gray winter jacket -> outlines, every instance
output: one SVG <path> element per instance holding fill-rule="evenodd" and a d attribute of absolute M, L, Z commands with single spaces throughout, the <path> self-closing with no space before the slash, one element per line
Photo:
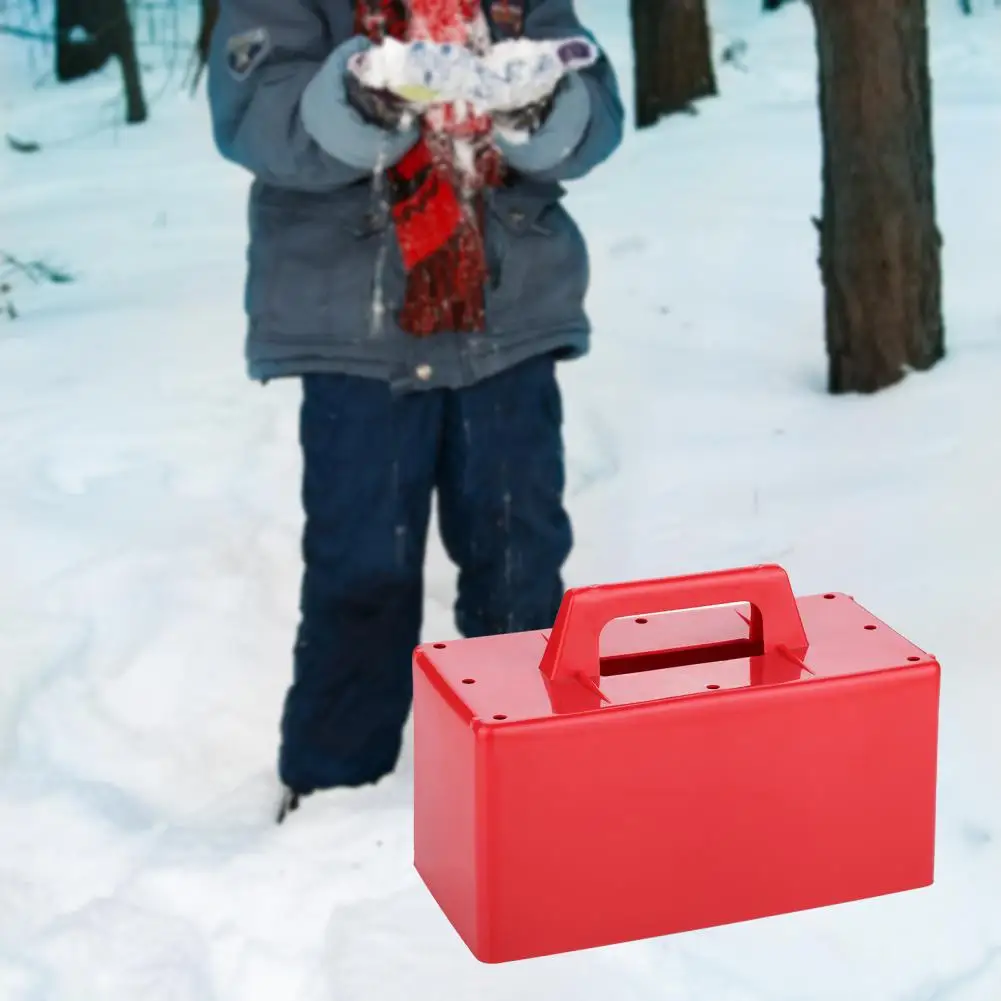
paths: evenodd
<path fill-rule="evenodd" d="M 394 320 L 406 284 L 399 248 L 379 190 L 380 170 L 402 157 L 417 135 L 388 133 L 362 119 L 347 101 L 342 78 L 347 57 L 363 41 L 353 38 L 353 0 L 222 0 L 209 67 L 209 90 L 215 140 L 222 154 L 252 172 L 249 218 L 250 237 L 245 305 L 249 320 L 247 359 L 251 378 L 262 380 L 325 370 L 385 379 L 400 391 L 468 385 L 544 351 L 575 358 L 587 351 L 590 326 L 583 307 L 589 279 L 587 247 L 578 228 L 562 205 L 563 182 L 581 177 L 608 158 L 621 142 L 624 116 L 614 72 L 606 58 L 577 76 L 561 94 L 546 124 L 526 146 L 508 146 L 498 140 L 512 170 L 512 181 L 490 194 L 485 238 L 490 268 L 487 296 L 487 330 L 482 334 L 440 334 L 418 339 L 401 331 Z M 524 35 L 548 40 L 584 33 L 570 0 L 525 0 Z"/>

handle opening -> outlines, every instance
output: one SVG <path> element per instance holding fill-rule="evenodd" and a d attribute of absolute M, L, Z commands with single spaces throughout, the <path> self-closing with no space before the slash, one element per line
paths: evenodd
<path fill-rule="evenodd" d="M 809 645 L 786 572 L 776 564 L 753 567 L 656 580 L 639 581 L 570 590 L 565 594 L 540 664 L 540 670 L 550 681 L 559 682 L 582 676 L 596 684 L 600 676 L 600 637 L 606 626 L 613 620 L 629 616 L 707 608 L 712 606 L 749 602 L 752 608 L 750 634 L 766 653 L 782 648 L 797 651 L 805 650 Z"/>
<path fill-rule="evenodd" d="M 681 610 L 615 619 L 602 630 L 599 646 L 600 675 L 606 677 L 735 660 L 758 656 L 764 653 L 763 637 L 751 634 L 752 606 L 746 602 L 715 605 L 693 610 Z"/>

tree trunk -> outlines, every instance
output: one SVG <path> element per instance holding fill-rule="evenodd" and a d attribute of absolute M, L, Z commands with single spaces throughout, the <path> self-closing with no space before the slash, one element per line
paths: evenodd
<path fill-rule="evenodd" d="M 829 359 L 829 390 L 833 393 L 877 391 L 901 380 L 909 369 L 928 370 L 945 355 L 941 303 L 941 240 L 936 221 L 928 45 L 925 0 L 811 0 L 817 25 L 823 143 L 823 203 L 820 227 L 820 265 L 826 293 L 826 336 Z"/>
<path fill-rule="evenodd" d="M 110 32 L 112 49 L 121 64 L 126 101 L 126 123 L 137 124 L 146 121 L 148 114 L 142 86 L 142 79 L 135 46 L 134 32 L 128 7 L 127 0 L 111 0 L 111 28 Z"/>
<path fill-rule="evenodd" d="M 662 115 L 691 110 L 694 100 L 717 95 L 717 86 L 713 63 L 706 0 L 630 0 L 635 58 L 636 120 L 638 129 L 652 126 Z"/>
<path fill-rule="evenodd" d="M 103 3 L 92 0 L 57 0 L 55 15 L 55 63 L 56 77 L 59 82 L 70 82 L 101 70 L 113 54 L 109 35 L 106 29 L 107 12 Z"/>
<path fill-rule="evenodd" d="M 56 77 L 61 82 L 73 81 L 101 69 L 113 55 L 121 64 L 126 102 L 126 121 L 131 124 L 144 122 L 148 116 L 143 92 L 141 75 L 135 47 L 134 36 L 127 0 L 56 0 Z"/>
<path fill-rule="evenodd" d="M 658 33 L 660 10 L 657 0 L 629 0 L 632 25 L 635 68 L 635 111 L 637 128 L 645 128 L 654 125 L 660 117 L 659 99 L 657 89 Z"/>
<path fill-rule="evenodd" d="M 200 26 L 195 48 L 195 58 L 196 66 L 192 84 L 192 92 L 196 91 L 202 74 L 208 62 L 210 51 L 212 33 L 219 16 L 219 0 L 200 0 Z"/>

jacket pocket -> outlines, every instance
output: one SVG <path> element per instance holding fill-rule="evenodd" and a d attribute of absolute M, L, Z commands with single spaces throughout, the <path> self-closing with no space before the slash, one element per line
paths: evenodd
<path fill-rule="evenodd" d="M 491 276 L 487 297 L 488 324 L 492 333 L 543 331 L 580 324 L 589 283 L 589 261 L 587 247 L 581 231 L 562 204 L 565 192 L 561 185 L 553 184 L 524 184 L 512 189 L 500 189 L 491 197 L 487 225 L 487 245 Z"/>
<path fill-rule="evenodd" d="M 393 313 L 403 287 L 402 268 L 396 237 L 386 212 L 381 209 L 368 183 L 324 194 L 264 188 L 254 193 L 251 203 L 246 309 L 253 323 L 286 339 L 360 341 L 382 336 L 385 317 Z"/>

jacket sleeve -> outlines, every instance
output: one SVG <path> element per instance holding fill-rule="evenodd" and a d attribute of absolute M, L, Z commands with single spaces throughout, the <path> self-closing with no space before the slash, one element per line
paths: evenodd
<path fill-rule="evenodd" d="M 219 18 L 213 33 L 208 70 L 208 87 L 214 139 L 221 154 L 267 183 L 288 188 L 316 191 L 331 190 L 351 184 L 372 173 L 375 165 L 371 150 L 379 151 L 383 143 L 399 144 L 400 139 L 365 121 L 340 97 L 337 70 L 342 67 L 347 45 L 335 51 L 325 23 L 314 6 L 316 0 L 221 0 Z"/>
<path fill-rule="evenodd" d="M 616 75 L 607 55 L 603 54 L 594 66 L 572 75 L 556 102 L 545 124 L 526 144 L 510 144 L 499 139 L 499 144 L 512 167 L 537 179 L 561 182 L 581 178 L 610 157 L 622 143 L 625 117 Z M 525 37 L 540 40 L 559 40 L 581 35 L 598 44 L 593 35 L 579 21 L 572 0 L 531 0 L 526 3 Z"/>

